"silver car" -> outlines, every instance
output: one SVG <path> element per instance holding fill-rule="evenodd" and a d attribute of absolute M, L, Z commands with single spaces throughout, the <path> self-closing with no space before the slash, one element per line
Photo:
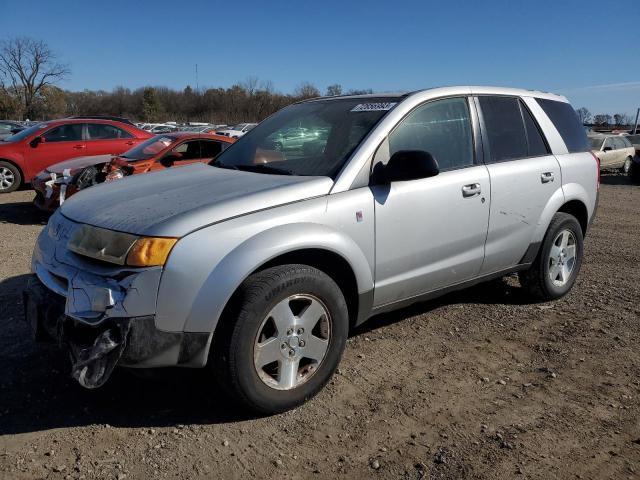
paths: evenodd
<path fill-rule="evenodd" d="M 574 111 L 564 97 L 534 91 L 484 87 L 448 87 L 394 95 L 351 96 L 316 99 L 289 106 L 265 120 L 208 165 L 201 164 L 132 177 L 79 192 L 56 211 L 40 235 L 32 259 L 33 276 L 25 293 L 26 317 L 37 339 L 58 341 L 72 351 L 72 374 L 84 387 L 99 387 L 116 367 L 147 368 L 174 366 L 210 369 L 234 398 L 251 409 L 267 413 L 289 410 L 314 396 L 329 380 L 341 358 L 350 329 L 376 314 L 515 272 L 531 297 L 545 302 L 563 296 L 572 288 L 582 264 L 583 240 L 596 209 L 599 184 L 597 163 Z M 324 132 L 322 148 L 298 149 L 293 153 L 273 147 L 273 137 L 294 127 Z"/>

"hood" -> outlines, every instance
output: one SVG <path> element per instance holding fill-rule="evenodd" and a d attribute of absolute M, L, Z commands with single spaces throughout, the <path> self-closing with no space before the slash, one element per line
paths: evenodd
<path fill-rule="evenodd" d="M 140 235 L 181 237 L 201 227 L 241 215 L 305 199 L 328 194 L 334 181 L 327 177 L 308 177 L 281 175 L 273 175 L 224 169 L 201 164 L 194 164 L 183 167 L 127 177 L 118 181 L 104 183 L 81 191 L 62 204 L 61 212 L 66 217 L 74 221 L 114 230 Z"/>
<path fill-rule="evenodd" d="M 46 168 L 46 172 L 50 173 L 63 174 L 64 170 L 69 169 L 72 174 L 76 171 L 84 168 L 90 166 L 109 162 L 113 155 L 96 155 L 94 156 L 88 156 L 78 157 L 52 165 Z"/>

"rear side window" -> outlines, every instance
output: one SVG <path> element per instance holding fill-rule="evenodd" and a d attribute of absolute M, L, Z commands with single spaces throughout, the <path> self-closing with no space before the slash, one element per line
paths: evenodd
<path fill-rule="evenodd" d="M 489 162 L 499 162 L 531 157 L 548 155 L 549 151 L 545 140 L 535 119 L 521 100 L 515 97 L 495 96 L 483 96 L 478 98 L 483 116 L 485 132 L 488 138 Z"/>
<path fill-rule="evenodd" d="M 489 144 L 491 162 L 498 162 L 528 157 L 527 137 L 518 99 L 511 97 L 496 97 L 484 96 L 479 99 Z"/>
<path fill-rule="evenodd" d="M 584 128 L 581 124 L 576 113 L 570 104 L 563 102 L 545 99 L 535 99 L 553 123 L 560 134 L 567 148 L 570 153 L 588 151 L 589 146 Z"/>
<path fill-rule="evenodd" d="M 525 125 L 527 136 L 529 156 L 539 156 L 548 155 L 549 151 L 546 143 L 540 131 L 540 129 L 532 115 L 524 104 L 521 101 L 519 102 Z"/>
<path fill-rule="evenodd" d="M 217 156 L 222 150 L 222 143 L 220 142 L 203 140 L 201 143 L 201 158 L 213 158 Z"/>
<path fill-rule="evenodd" d="M 88 124 L 88 140 L 101 140 L 116 139 L 133 138 L 133 135 L 123 129 L 114 126 L 109 124 Z"/>

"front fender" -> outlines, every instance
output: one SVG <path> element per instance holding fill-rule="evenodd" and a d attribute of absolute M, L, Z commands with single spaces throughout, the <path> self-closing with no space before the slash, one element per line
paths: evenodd
<path fill-rule="evenodd" d="M 180 240 L 176 245 L 165 268 L 159 290 L 156 319 L 156 327 L 168 331 L 213 332 L 226 304 L 239 285 L 254 271 L 267 262 L 281 255 L 303 249 L 321 249 L 341 255 L 350 265 L 354 273 L 359 294 L 373 289 L 373 276 L 371 266 L 362 250 L 353 239 L 333 227 L 317 223 L 304 222 L 276 225 L 264 230 L 261 221 L 251 222 L 250 216 L 231 221 L 233 225 L 226 222 L 195 232 Z"/>
<path fill-rule="evenodd" d="M 318 224 L 303 223 L 276 227 L 256 235 L 244 242 L 222 259 L 203 284 L 195 300 L 185 326 L 185 331 L 200 332 L 210 332 L 214 331 L 221 313 L 231 296 L 241 283 L 254 271 L 262 265 L 281 255 L 303 249 L 322 249 L 338 254 L 349 263 L 355 275 L 359 293 L 373 289 L 373 279 L 371 270 L 363 253 L 353 240 L 332 228 Z"/>

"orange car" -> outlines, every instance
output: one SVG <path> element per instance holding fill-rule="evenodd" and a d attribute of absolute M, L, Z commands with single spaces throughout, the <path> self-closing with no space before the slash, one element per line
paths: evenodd
<path fill-rule="evenodd" d="M 195 163 L 207 163 L 236 140 L 225 136 L 190 132 L 177 132 L 155 136 L 118 156 L 104 155 L 81 157 L 55 164 L 38 174 L 32 181 L 32 185 L 36 192 L 34 203 L 38 208 L 47 211 L 53 211 L 69 197 L 78 191 L 102 182 L 117 180 L 126 176 Z"/>

